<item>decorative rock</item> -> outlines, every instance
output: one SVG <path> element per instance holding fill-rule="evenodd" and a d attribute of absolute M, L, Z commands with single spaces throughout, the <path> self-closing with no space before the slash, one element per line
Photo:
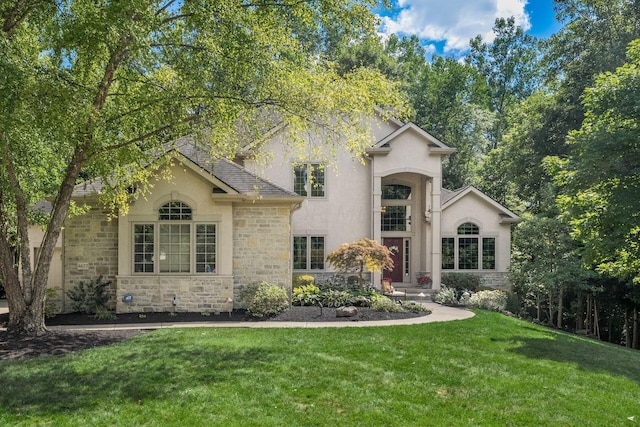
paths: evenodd
<path fill-rule="evenodd" d="M 336 309 L 336 317 L 353 317 L 357 315 L 358 311 L 356 307 L 350 306 L 346 307 L 344 306 Z"/>

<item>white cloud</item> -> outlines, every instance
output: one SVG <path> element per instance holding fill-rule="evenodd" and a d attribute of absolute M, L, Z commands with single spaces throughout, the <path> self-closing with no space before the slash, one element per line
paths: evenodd
<path fill-rule="evenodd" d="M 516 24 L 526 30 L 530 29 L 530 22 L 525 10 L 526 0 L 398 0 L 397 5 L 400 11 L 390 17 L 382 17 L 382 31 L 387 34 L 397 33 L 406 34 L 415 34 L 424 42 L 444 42 L 444 52 L 449 53 L 464 51 L 468 49 L 469 40 L 480 34 L 485 41 L 492 41 L 494 37 L 492 30 L 496 18 L 514 16 Z"/>

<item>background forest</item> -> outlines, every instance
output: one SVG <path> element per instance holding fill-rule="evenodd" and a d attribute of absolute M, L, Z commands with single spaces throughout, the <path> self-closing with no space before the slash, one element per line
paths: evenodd
<path fill-rule="evenodd" d="M 360 43 L 335 44 L 330 53 L 343 73 L 361 65 L 374 68 L 400 83 L 412 106 L 412 121 L 458 151 L 445 162 L 444 185 L 451 190 L 472 184 L 524 218 L 514 232 L 511 280 L 515 288 L 511 309 L 524 317 L 562 328 L 584 331 L 606 340 L 638 348 L 638 311 L 640 304 L 640 98 L 640 35 L 640 0 L 556 0 L 554 5 L 561 28 L 552 38 L 541 40 L 527 34 L 510 19 L 497 19 L 494 26 L 495 40 L 487 44 L 480 35 L 471 41 L 471 51 L 461 60 L 435 56 L 428 60 L 417 36 L 362 39 Z"/>

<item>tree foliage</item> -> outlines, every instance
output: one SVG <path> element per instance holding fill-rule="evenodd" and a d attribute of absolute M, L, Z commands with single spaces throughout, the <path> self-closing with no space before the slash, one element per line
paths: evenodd
<path fill-rule="evenodd" d="M 53 251 L 65 219 L 73 209 L 72 196 L 75 185 L 84 180 L 101 179 L 104 186 L 102 198 L 115 209 L 126 209 L 128 187 L 134 182 L 143 184 L 154 171 L 149 166 L 170 140 L 191 133 L 214 157 L 233 154 L 239 141 L 252 141 L 276 120 L 286 122 L 292 144 L 300 144 L 300 131 L 321 127 L 328 142 L 356 154 L 362 153 L 369 137 L 362 131 L 361 118 L 380 106 L 385 111 L 403 112 L 404 104 L 396 89 L 379 71 L 358 67 L 341 75 L 327 57 L 339 39 L 353 40 L 373 32 L 375 19 L 370 10 L 374 0 L 245 1 L 237 0 L 211 2 L 159 0 L 104 1 L 82 0 L 51 2 L 33 0 L 0 3 L 0 165 L 0 274 L 9 299 L 11 331 L 39 333 L 45 331 L 43 314 L 46 284 Z M 33 204 L 46 198 L 52 201 L 51 215 L 42 218 L 46 232 L 36 259 L 31 260 L 28 226 L 37 215 Z M 21 272 L 16 270 L 12 253 L 18 250 Z"/>
<path fill-rule="evenodd" d="M 597 78 L 595 86 L 584 92 L 585 119 L 580 129 L 571 133 L 572 154 L 565 166 L 562 178 L 566 191 L 561 201 L 572 220 L 575 234 L 585 245 L 584 257 L 602 272 L 624 280 L 633 279 L 635 283 L 640 283 L 640 196 L 640 120 L 640 39 L 631 43 L 628 50 L 628 62 L 613 72 L 604 73 Z"/>
<path fill-rule="evenodd" d="M 363 275 L 365 268 L 372 272 L 380 272 L 383 270 L 393 270 L 394 264 L 389 249 L 385 246 L 380 244 L 374 240 L 364 238 L 354 242 L 342 244 L 339 248 L 329 253 L 326 260 L 338 271 L 344 273 L 357 272 L 359 277 L 359 281 L 362 287 L 364 282 Z"/>

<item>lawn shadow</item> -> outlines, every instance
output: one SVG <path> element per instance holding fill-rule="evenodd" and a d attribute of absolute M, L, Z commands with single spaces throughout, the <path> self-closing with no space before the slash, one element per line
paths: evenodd
<path fill-rule="evenodd" d="M 520 336 L 514 336 L 508 340 L 517 346 L 510 351 L 528 358 L 553 360 L 557 362 L 574 364 L 582 370 L 596 372 L 607 372 L 611 374 L 621 376 L 640 383 L 640 352 L 628 349 L 608 343 L 589 339 L 560 331 L 549 331 L 548 335 L 544 337 Z M 612 363 L 615 359 L 616 363 Z"/>
<path fill-rule="evenodd" d="M 71 411 L 92 409 L 108 401 L 139 403 L 156 399 L 169 399 L 184 390 L 204 385 L 209 386 L 218 383 L 232 383 L 236 377 L 273 361 L 276 357 L 267 349 L 256 347 L 233 349 L 210 343 L 200 348 L 192 346 L 186 349 L 182 343 L 174 344 L 165 335 L 163 340 L 139 340 L 136 344 L 123 348 L 117 345 L 110 348 L 104 348 L 96 355 L 81 354 L 67 357 L 48 357 L 6 362 L 0 365 L 0 380 L 3 390 L 0 396 L 0 404 L 8 414 L 49 415 Z"/>

